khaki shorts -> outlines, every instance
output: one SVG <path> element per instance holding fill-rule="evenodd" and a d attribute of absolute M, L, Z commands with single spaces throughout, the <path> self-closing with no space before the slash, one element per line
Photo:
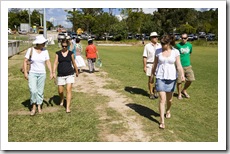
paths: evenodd
<path fill-rule="evenodd" d="M 72 75 L 70 75 L 61 77 L 57 77 L 57 85 L 63 85 L 75 83 L 75 78 L 74 74 Z"/>
<path fill-rule="evenodd" d="M 192 66 L 187 66 L 189 67 L 183 67 L 184 72 L 185 76 L 185 80 L 188 81 L 195 81 L 195 78 L 194 73 L 192 69 Z M 177 83 L 182 83 L 180 76 L 181 76 L 181 74 L 178 70 L 178 77 L 180 78 L 177 78 Z"/>
<path fill-rule="evenodd" d="M 146 74 L 147 76 L 151 76 L 152 72 L 152 70 L 153 64 L 147 64 L 146 67 Z"/>

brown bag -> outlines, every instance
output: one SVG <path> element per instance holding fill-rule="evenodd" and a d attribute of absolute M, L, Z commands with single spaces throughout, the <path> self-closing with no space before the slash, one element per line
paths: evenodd
<path fill-rule="evenodd" d="M 30 55 L 28 60 L 27 63 L 27 73 L 29 73 L 31 62 L 32 55 L 33 49 L 33 47 L 31 47 Z M 20 70 L 24 75 L 25 70 L 24 69 L 24 61 L 23 59 L 23 64 Z"/>

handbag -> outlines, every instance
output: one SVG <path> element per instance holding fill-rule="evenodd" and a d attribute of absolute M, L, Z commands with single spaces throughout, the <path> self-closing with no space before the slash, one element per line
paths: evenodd
<path fill-rule="evenodd" d="M 30 55 L 28 60 L 27 63 L 27 73 L 29 73 L 31 62 L 32 55 L 33 49 L 32 48 L 34 47 L 31 47 Z M 24 62 L 23 60 L 23 64 L 20 70 L 22 74 L 23 72 L 23 75 L 25 71 L 24 68 Z"/>

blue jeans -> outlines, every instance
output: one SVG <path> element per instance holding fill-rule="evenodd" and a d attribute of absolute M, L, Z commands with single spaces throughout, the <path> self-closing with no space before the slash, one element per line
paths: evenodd
<path fill-rule="evenodd" d="M 43 101 L 44 95 L 44 90 L 46 75 L 45 73 L 31 73 L 30 71 L 28 78 L 28 82 L 30 93 L 30 102 L 31 104 L 35 103 L 39 105 L 41 105 Z"/>

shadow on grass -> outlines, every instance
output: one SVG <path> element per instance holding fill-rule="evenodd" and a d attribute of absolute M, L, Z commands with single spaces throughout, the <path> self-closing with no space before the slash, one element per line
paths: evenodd
<path fill-rule="evenodd" d="M 55 95 L 49 99 L 49 103 L 52 104 L 53 101 L 54 104 L 59 106 L 60 104 L 61 99 L 60 98 L 58 95 Z M 63 106 L 66 107 L 66 99 L 64 99 L 64 101 Z M 53 106 L 54 105 L 52 105 L 52 106 Z"/>
<path fill-rule="evenodd" d="M 158 121 L 151 116 L 153 116 L 157 117 L 160 116 L 160 115 L 151 109 L 147 107 L 137 104 L 133 103 L 129 103 L 131 104 L 127 104 L 125 105 L 129 107 L 142 116 L 143 116 L 154 122 L 157 122 L 155 123 L 159 124 L 159 121 Z"/>
<path fill-rule="evenodd" d="M 60 97 L 56 95 L 54 95 L 54 96 L 50 98 L 48 102 L 45 100 L 43 100 L 43 102 L 41 106 L 42 109 L 43 105 L 46 105 L 47 107 L 50 106 L 54 106 L 53 103 L 56 105 L 60 105 Z M 28 99 L 21 103 L 21 104 L 25 106 L 23 107 L 27 107 L 30 111 L 32 108 L 32 107 L 30 103 L 30 99 Z M 66 103 L 65 102 L 64 100 L 64 107 Z"/>
<path fill-rule="evenodd" d="M 142 89 L 138 88 L 129 87 L 125 87 L 125 89 L 124 90 L 132 94 L 139 94 L 145 96 L 149 97 L 147 96 L 149 96 L 148 92 Z"/>
<path fill-rule="evenodd" d="M 90 73 L 88 69 L 81 69 L 82 72 L 80 73 L 87 72 L 85 73 Z M 99 72 L 99 70 L 94 70 L 94 72 Z"/>

